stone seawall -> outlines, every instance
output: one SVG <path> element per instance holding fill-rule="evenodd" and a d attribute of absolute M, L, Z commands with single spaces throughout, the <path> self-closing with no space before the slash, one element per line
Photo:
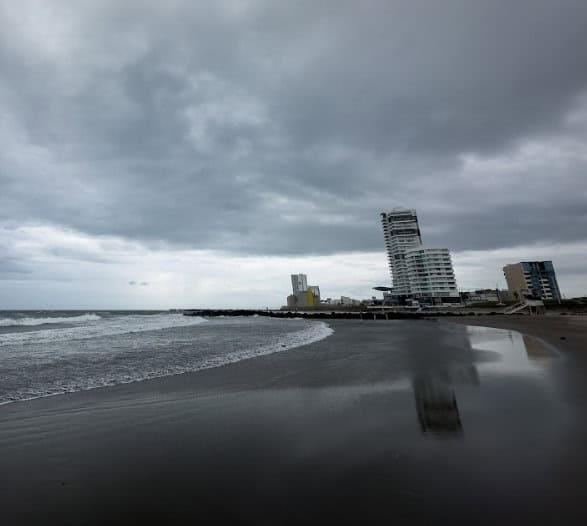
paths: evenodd
<path fill-rule="evenodd" d="M 378 310 L 348 311 L 302 311 L 264 310 L 234 309 L 186 309 L 182 313 L 187 316 L 215 317 L 224 316 L 262 316 L 278 318 L 334 319 L 392 320 L 411 319 L 427 319 L 439 317 L 444 317 L 470 315 L 471 316 L 481 314 L 473 311 L 467 312 L 460 311 L 458 312 L 403 312 Z M 487 312 L 486 315 L 498 315 L 498 312 Z"/>

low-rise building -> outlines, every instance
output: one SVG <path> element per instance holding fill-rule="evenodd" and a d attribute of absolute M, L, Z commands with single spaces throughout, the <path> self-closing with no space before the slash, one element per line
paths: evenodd
<path fill-rule="evenodd" d="M 362 304 L 363 302 L 362 300 L 356 299 L 349 297 L 345 296 L 341 296 L 340 300 L 340 304 L 342 305 L 349 306 L 358 306 Z"/>
<path fill-rule="evenodd" d="M 339 299 L 335 298 L 336 299 L 328 298 L 320 303 L 323 305 L 342 306 L 354 306 L 361 305 L 361 300 L 355 299 L 345 296 L 341 296 Z"/>
<path fill-rule="evenodd" d="M 495 288 L 497 289 L 476 289 L 473 291 L 462 291 L 461 296 L 462 302 L 466 304 L 487 303 L 504 304 L 516 302 L 514 295 L 508 290 L 504 290 Z"/>
<path fill-rule="evenodd" d="M 499 289 L 498 292 L 499 299 L 501 303 L 511 303 L 516 301 L 516 299 L 514 295 L 510 290 L 506 289 Z"/>
<path fill-rule="evenodd" d="M 499 290 L 495 289 L 477 289 L 473 291 L 466 291 L 461 293 L 461 296 L 464 302 L 468 304 L 479 303 L 496 303 L 496 304 L 500 302 Z"/>

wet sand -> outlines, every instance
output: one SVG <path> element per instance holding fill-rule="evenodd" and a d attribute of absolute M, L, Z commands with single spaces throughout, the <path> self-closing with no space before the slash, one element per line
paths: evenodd
<path fill-rule="evenodd" d="M 529 316 L 520 315 L 500 316 L 486 316 L 469 316 L 451 317 L 449 321 L 462 324 L 482 326 L 513 330 L 540 338 L 567 353 L 576 353 L 587 356 L 587 315 L 565 315 Z"/>
<path fill-rule="evenodd" d="M 440 523 L 463 524 L 585 524 L 587 486 L 585 369 L 577 359 L 585 330 L 567 325 L 568 344 L 556 350 L 529 336 L 438 321 L 342 321 L 331 322 L 335 335 L 308 346 L 201 372 L 0 406 L 0 507 L 5 524 L 174 524 L 222 522 L 245 524 L 421 524 Z M 537 330 L 535 334 L 552 344 L 557 338 Z"/>

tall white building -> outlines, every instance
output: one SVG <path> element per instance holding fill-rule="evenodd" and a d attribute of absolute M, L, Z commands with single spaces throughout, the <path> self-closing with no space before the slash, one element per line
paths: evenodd
<path fill-rule="evenodd" d="M 455 303 L 460 300 L 453 269 L 449 250 L 445 248 L 427 248 L 423 246 L 416 212 L 414 209 L 394 208 L 390 212 L 381 213 L 381 217 L 390 271 L 393 282 L 392 296 L 398 298 L 410 298 L 435 303 Z"/>
<path fill-rule="evenodd" d="M 307 275 L 303 274 L 292 274 L 291 278 L 293 293 L 295 295 L 301 292 L 305 292 L 308 288 L 307 281 Z"/>
<path fill-rule="evenodd" d="M 410 294 L 410 285 L 407 266 L 405 259 L 405 254 L 406 250 L 419 247 L 422 244 L 416 210 L 400 208 L 395 208 L 387 213 L 381 213 L 381 218 L 388 257 L 389 267 L 393 282 L 393 296 L 405 296 Z"/>

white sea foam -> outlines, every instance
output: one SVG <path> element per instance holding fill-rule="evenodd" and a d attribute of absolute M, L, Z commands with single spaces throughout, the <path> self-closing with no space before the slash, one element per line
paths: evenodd
<path fill-rule="evenodd" d="M 26 386 L 8 390 L 0 399 L 0 404 L 104 387 L 141 381 L 161 377 L 181 374 L 223 366 L 251 358 L 288 350 L 319 341 L 335 332 L 324 322 L 308 322 L 304 320 L 303 327 L 299 330 L 284 332 L 275 332 L 270 336 L 247 342 L 232 343 L 233 351 L 213 355 L 201 356 L 198 351 L 198 337 L 192 333 L 187 333 L 184 341 L 194 341 L 190 351 L 182 353 L 180 345 L 170 354 L 165 354 L 164 350 L 151 352 L 142 351 L 135 361 L 128 361 L 132 358 L 125 354 L 122 362 L 110 362 L 118 355 L 118 351 L 112 348 L 103 350 L 94 355 L 98 361 L 90 356 L 87 362 L 82 361 L 74 355 L 69 358 L 66 352 L 59 357 L 68 361 L 63 363 L 75 364 L 76 372 L 74 377 L 65 377 L 47 382 L 43 379 L 31 382 Z M 210 330 L 219 337 L 218 350 L 230 344 L 230 340 L 222 341 L 222 334 L 231 327 L 240 330 L 251 321 L 229 319 L 215 321 L 215 329 L 210 324 Z M 38 367 L 46 359 L 51 360 L 51 356 L 44 356 L 43 346 L 35 347 L 34 355 L 29 356 Z M 201 318 L 181 317 L 170 315 L 160 315 L 175 319 L 176 324 L 182 318 L 193 325 L 207 321 Z M 269 318 L 252 323 L 271 324 Z M 152 346 L 154 337 L 149 336 Z M 175 343 L 182 343 L 175 337 Z M 47 366 L 51 368 L 51 363 L 47 361 Z M 24 347 L 22 352 L 27 353 Z"/>
<path fill-rule="evenodd" d="M 21 326 L 36 326 L 49 324 L 70 323 L 81 323 L 91 321 L 96 321 L 102 319 L 99 315 L 92 313 L 75 316 L 63 317 L 51 317 L 37 318 L 33 317 L 15 318 L 0 318 L 0 327 Z"/>
<path fill-rule="evenodd" d="M 114 316 L 104 319 L 96 315 L 90 314 L 73 318 L 61 318 L 69 320 L 75 319 L 80 323 L 85 316 L 85 324 L 72 327 L 48 329 L 24 333 L 23 332 L 0 334 L 0 347 L 9 345 L 28 344 L 44 344 L 62 341 L 80 340 L 131 333 L 165 329 L 182 326 L 190 326 L 205 322 L 205 318 L 185 316 L 178 314 L 141 315 Z"/>
<path fill-rule="evenodd" d="M 216 357 L 202 363 L 196 367 L 178 371 L 171 374 L 178 374 L 222 366 L 227 365 L 248 359 L 263 356 L 292 349 L 317 342 L 329 336 L 335 332 L 329 325 L 324 322 L 315 322 L 309 326 L 299 331 L 288 333 L 265 345 L 254 347 L 241 349 L 237 351 Z"/>

